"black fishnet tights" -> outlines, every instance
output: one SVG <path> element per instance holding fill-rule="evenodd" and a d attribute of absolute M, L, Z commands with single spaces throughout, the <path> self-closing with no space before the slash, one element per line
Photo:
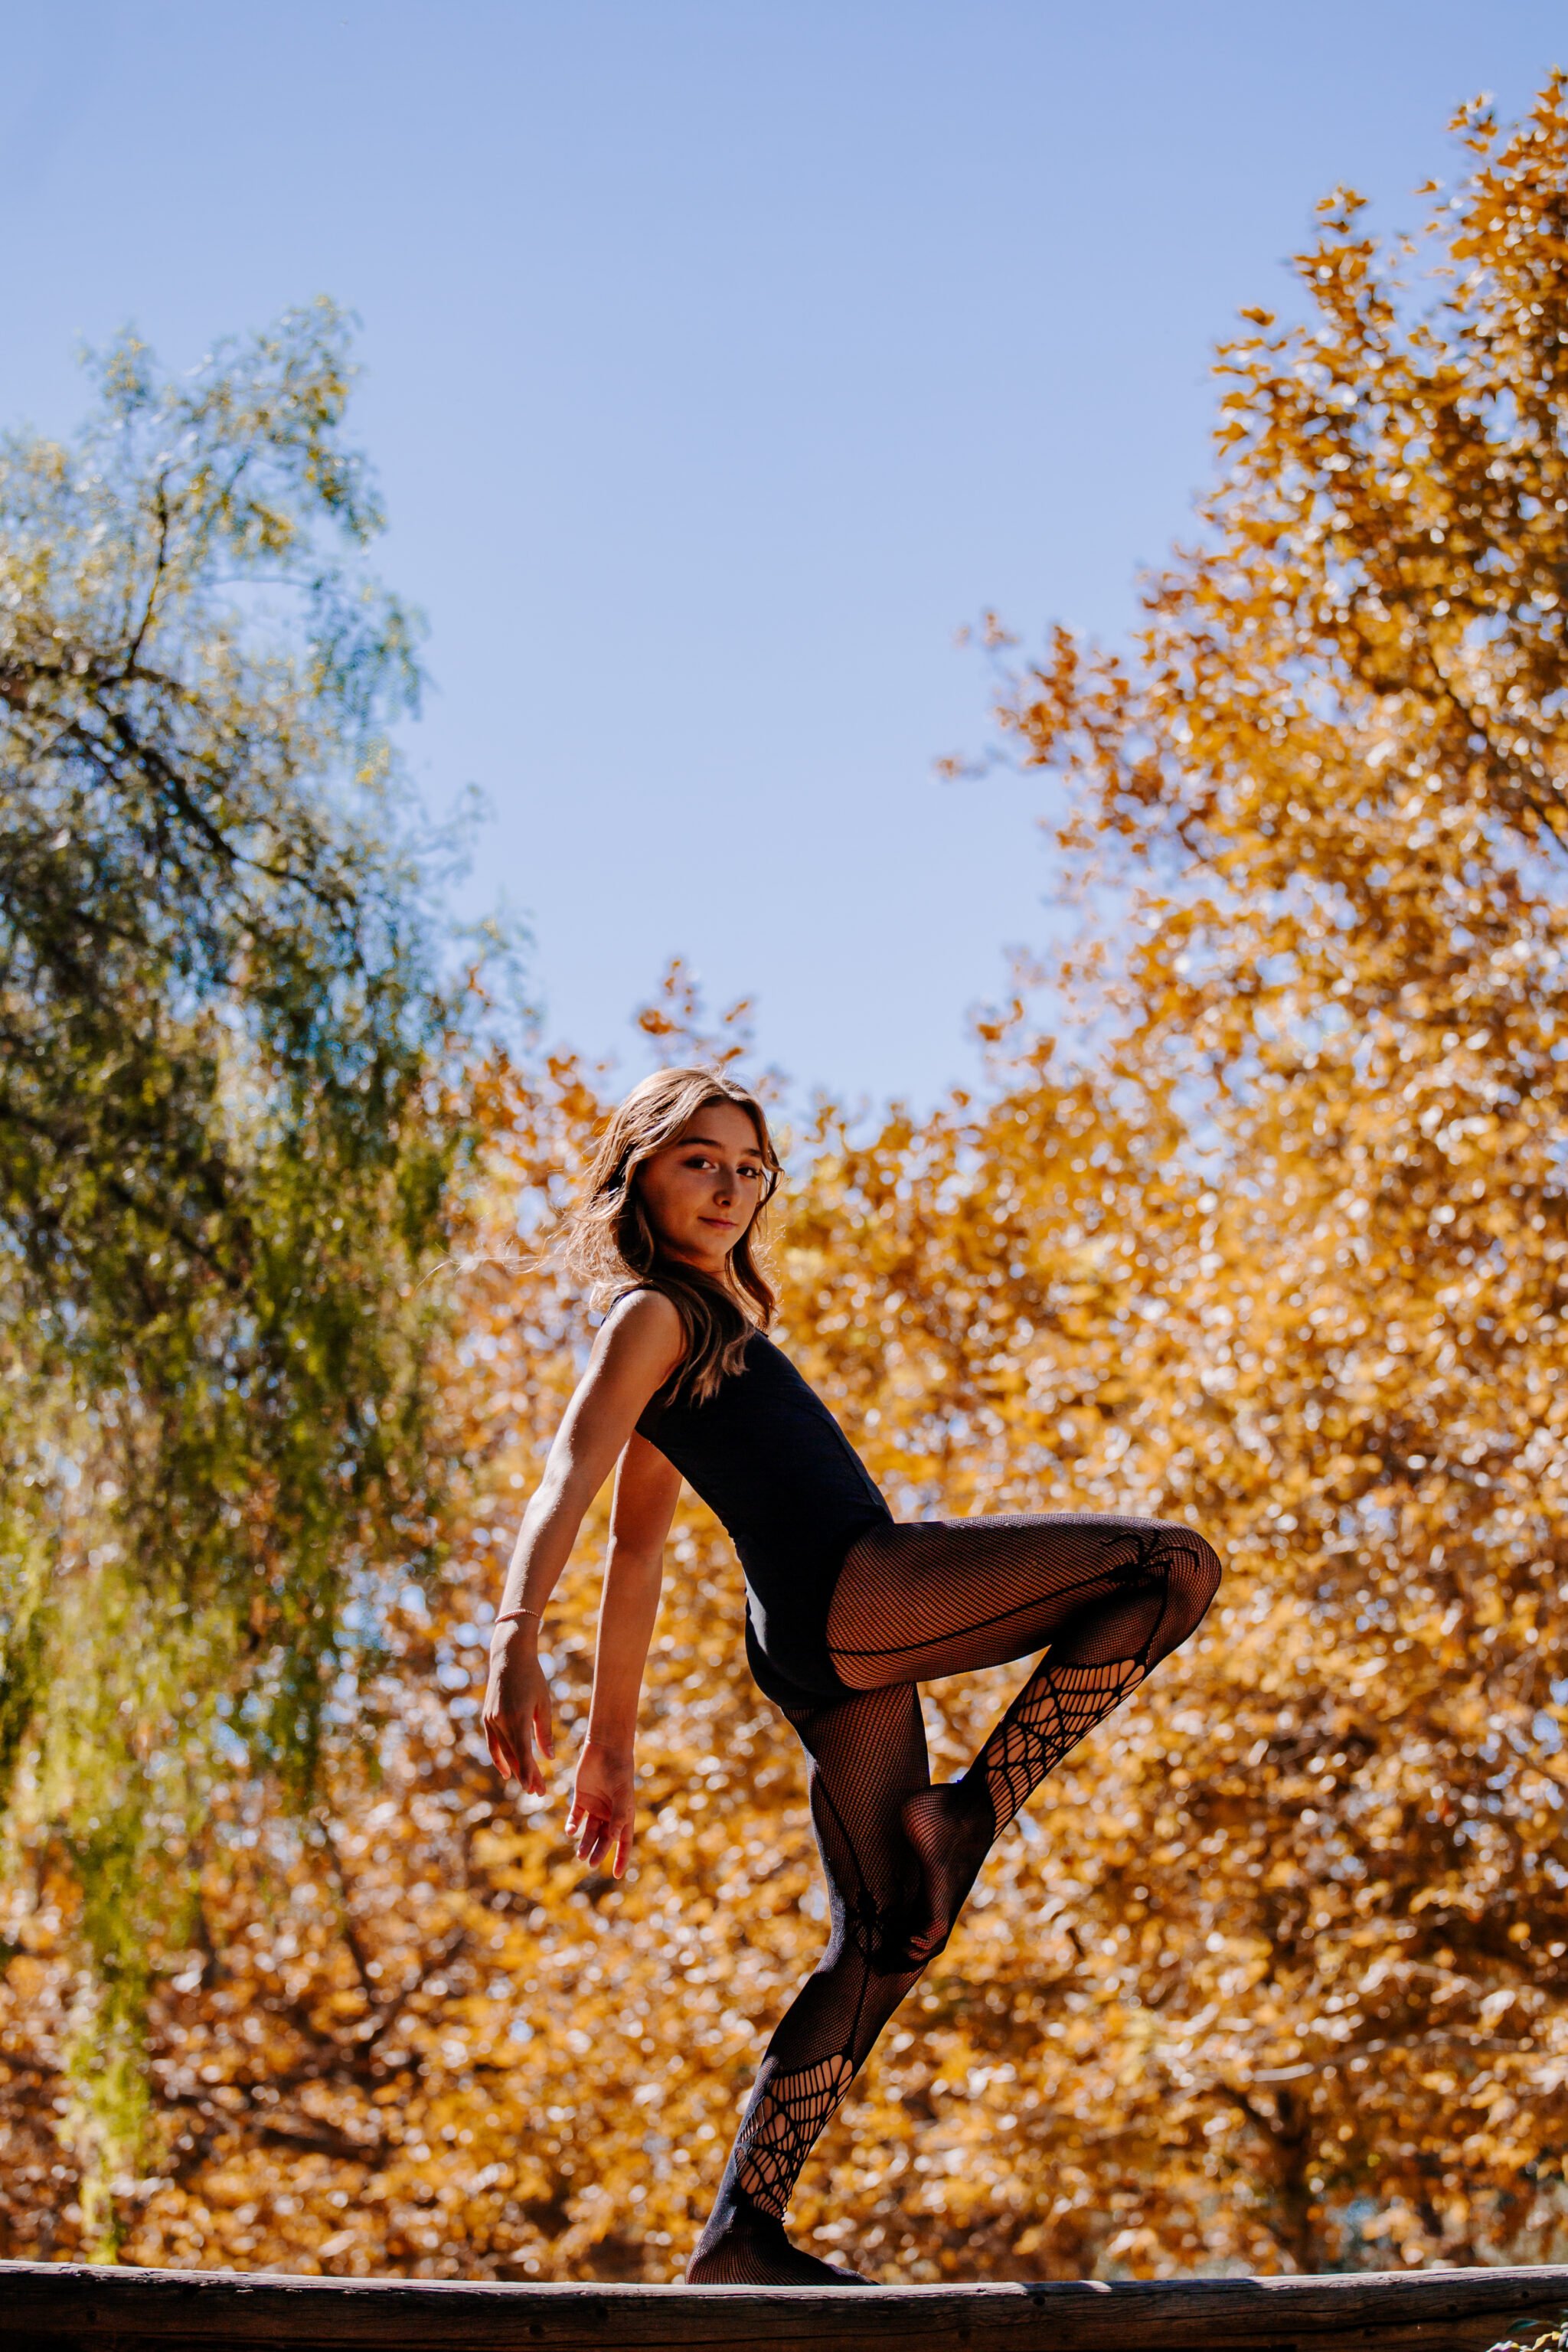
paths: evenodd
<path fill-rule="evenodd" d="M 1017 1812 L 1036 1787 L 1077 1744 L 1139 1684 L 1147 1669 L 1140 1661 L 1132 1659 L 1095 1665 L 1061 1663 L 1044 1664 L 981 1751 L 994 1822 L 993 1838 Z"/>
<path fill-rule="evenodd" d="M 791 2245 L 782 2221 L 799 2171 L 888 2020 L 946 1937 L 990 1845 L 1046 1774 L 1197 1625 L 1218 1583 L 1219 1563 L 1208 1543 L 1184 1526 L 1089 1515 L 1053 1515 L 886 1526 L 861 1539 L 844 1564 L 828 1619 L 834 1666 L 854 1695 L 785 1708 L 808 1753 L 812 1811 L 828 1887 L 831 1935 L 821 1960 L 775 2032 L 763 2063 L 713 2210 L 687 2274 L 699 2284 L 835 2282 L 847 2276 Z M 1050 1643 L 1048 1650 L 957 1783 L 931 1787 L 917 1680 L 1010 1661 Z"/>
<path fill-rule="evenodd" d="M 782 2218 L 805 2160 L 887 2021 L 920 1974 L 919 1964 L 889 1964 L 886 1932 L 909 1901 L 916 1875 L 900 1811 L 911 1791 L 930 1785 L 919 1690 L 908 1682 L 786 1712 L 807 1749 L 812 1811 L 827 1883 L 830 1925 L 828 1946 L 771 2040 L 710 2216 L 687 2275 L 701 2284 L 832 2284 L 844 2275 L 793 2246 L 784 2235 Z"/>

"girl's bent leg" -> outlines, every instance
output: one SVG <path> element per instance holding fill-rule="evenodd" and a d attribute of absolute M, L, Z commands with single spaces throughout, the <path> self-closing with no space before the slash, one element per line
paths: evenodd
<path fill-rule="evenodd" d="M 851 1549 L 840 1573 L 827 1616 L 828 1646 L 837 1673 L 851 1687 L 865 1689 L 994 1665 L 1037 1653 L 1081 1616 L 1132 1623 L 1148 1643 L 1151 1664 L 1184 1641 L 1201 1618 L 1219 1580 L 1219 1562 L 1205 1538 L 1185 1525 L 1110 1515 L 1046 1514 L 894 1524 L 874 1528 Z"/>
<path fill-rule="evenodd" d="M 1202 1536 L 1181 1525 L 1089 1514 L 929 1523 L 875 1530 L 848 1555 L 832 1603 L 827 1632 L 835 1666 L 846 1681 L 867 1687 L 911 1671 L 926 1676 L 996 1664 L 1050 1643 L 1050 1651 L 998 1722 L 960 1782 L 917 1794 L 905 1808 L 904 1827 L 921 1860 L 924 1915 L 911 1921 L 901 1956 L 907 1966 L 921 1967 L 942 1947 L 994 1839 L 1057 1763 L 1195 1628 L 1218 1585 L 1218 1559 Z"/>
<path fill-rule="evenodd" d="M 772 2038 L 723 2177 L 719 2196 L 686 2274 L 693 2284 L 847 2284 L 853 2276 L 795 2247 L 784 2233 L 784 2217 L 799 2172 L 887 2021 L 918 1976 L 918 1968 L 889 1967 L 883 1956 L 902 1918 L 918 1870 L 901 1822 L 904 1805 L 929 1786 L 929 1769 L 918 1692 L 903 1685 L 787 1712 L 808 1751 L 813 1815 L 827 1883 L 831 1922 L 828 1948 Z"/>

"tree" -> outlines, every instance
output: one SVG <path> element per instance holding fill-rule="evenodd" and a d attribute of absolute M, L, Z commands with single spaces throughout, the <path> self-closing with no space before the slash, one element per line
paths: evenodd
<path fill-rule="evenodd" d="M 66 1870 L 92 1979 L 73 2032 L 78 2135 L 97 2149 L 95 2195 L 136 2144 L 143 2093 L 139 2026 L 154 1954 L 180 1937 L 211 1778 L 238 1753 L 298 1795 L 310 1790 L 333 1680 L 368 1637 L 347 1603 L 427 1543 L 419 1378 L 431 1312 L 413 1286 L 443 1234 L 447 1182 L 465 1144 L 448 1084 L 458 1008 L 436 971 L 433 933 L 397 818 L 385 721 L 416 690 L 411 617 L 365 574 L 361 552 L 381 525 L 374 488 L 341 431 L 350 377 L 345 320 L 324 302 L 172 383 L 129 336 L 98 366 L 99 408 L 77 446 L 13 438 L 0 454 L 0 1318 L 7 1376 L 0 1398 L 5 1511 L 0 1753 L 30 1840 Z"/>
<path fill-rule="evenodd" d="M 1237 2155 L 1265 2154 L 1295 2259 L 1370 2238 L 1418 2261 L 1561 2226 L 1567 1861 L 1559 1659 L 1565 1630 L 1563 1410 L 1557 1374 L 1568 1223 L 1563 1165 L 1567 748 L 1562 613 L 1568 574 L 1568 114 L 1556 76 L 1524 121 L 1504 132 L 1479 104 L 1457 119 L 1476 168 L 1425 233 L 1385 257 L 1342 192 L 1300 264 L 1309 318 L 1284 329 L 1264 311 L 1223 359 L 1222 471 L 1203 543 L 1158 583 L 1135 661 L 1088 658 L 1064 636 L 1008 710 L 1029 757 L 1068 776 L 1078 844 L 1117 844 L 1138 875 L 1141 930 L 1108 1004 L 1121 1028 L 1107 1076 L 1147 1098 L 1178 1087 L 1211 1167 L 1175 1319 L 1192 1383 L 1166 1484 L 1231 1540 L 1228 1654 L 1198 1703 L 1210 1721 L 1231 1720 L 1247 1774 L 1211 1791 L 1202 1815 L 1260 1883 L 1212 1864 L 1213 1925 L 1250 2028 L 1215 2041 L 1204 2063 L 1232 2102 Z M 1443 290 L 1421 311 L 1400 274 L 1424 259 Z"/>

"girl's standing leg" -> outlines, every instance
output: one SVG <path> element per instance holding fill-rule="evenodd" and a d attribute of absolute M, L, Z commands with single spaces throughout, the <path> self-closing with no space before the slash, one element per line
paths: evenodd
<path fill-rule="evenodd" d="M 908 1801 L 931 1786 L 919 1692 L 906 1683 L 785 1711 L 809 1753 L 812 1812 L 829 1891 L 830 1938 L 824 1955 L 773 2036 L 735 2141 L 713 2210 L 686 2273 L 691 2284 L 845 2284 L 851 2275 L 795 2247 L 785 2235 L 783 2220 L 798 2174 L 887 2021 L 918 1977 L 920 1965 L 885 1966 L 883 1955 L 907 1908 L 919 1867 L 901 1822 Z"/>

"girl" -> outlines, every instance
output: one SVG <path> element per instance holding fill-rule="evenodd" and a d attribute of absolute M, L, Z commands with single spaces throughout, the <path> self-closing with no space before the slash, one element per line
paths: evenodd
<path fill-rule="evenodd" d="M 567 1824 L 583 1861 L 624 1872 L 635 1834 L 634 1740 L 641 1683 L 659 1598 L 664 1543 L 684 1477 L 726 1526 L 744 1567 L 748 1663 L 805 1746 L 814 1819 L 832 1906 L 828 1947 L 769 2043 L 709 2220 L 685 2274 L 691 2284 L 844 2284 L 855 2275 L 805 2253 L 786 2237 L 783 2220 L 798 2173 L 887 2021 L 946 1940 L 992 1843 L 1047 1773 L 1198 1625 L 1219 1580 L 1215 1553 L 1192 1528 L 1146 1519 L 1068 1513 L 898 1524 L 828 1411 L 765 1335 L 775 1301 L 756 1259 L 759 1220 L 781 1171 L 761 1106 L 723 1074 L 679 1068 L 644 1080 L 611 1119 L 570 1234 L 569 1261 L 613 1302 L 524 1516 L 493 1632 L 484 1724 L 496 1769 L 534 1794 L 545 1789 L 541 1759 L 553 1756 L 551 1698 L 538 1659 L 541 1619 L 591 1502 L 613 1468 L 616 1485 L 589 1723 Z M 960 1780 L 931 1785 L 919 1681 L 1021 1658 L 1047 1650 Z"/>

